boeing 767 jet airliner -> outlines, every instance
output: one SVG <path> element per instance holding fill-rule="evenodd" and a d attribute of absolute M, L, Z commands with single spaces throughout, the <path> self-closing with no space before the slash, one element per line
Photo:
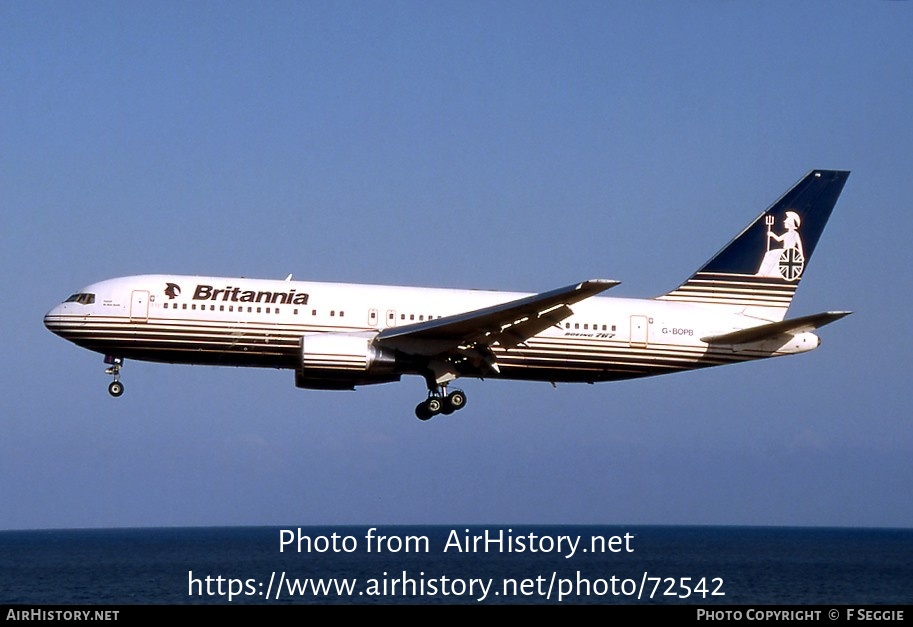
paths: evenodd
<path fill-rule="evenodd" d="M 43 323 L 55 334 L 105 356 L 111 396 L 119 397 L 125 389 L 119 377 L 125 358 L 170 363 L 284 368 L 294 370 L 296 387 L 339 390 L 400 380 L 403 375 L 421 375 L 429 392 L 414 412 L 422 420 L 464 408 L 467 395 L 449 385 L 460 377 L 591 383 L 649 376 L 804 352 L 819 346 L 814 330 L 847 315 L 849 311 L 830 311 L 786 320 L 786 312 L 850 172 L 814 169 L 676 289 L 653 298 L 637 299 L 598 296 L 619 282 L 597 278 L 536 294 L 507 292 L 292 281 L 172 275 L 144 275 L 110 279 L 87 286 L 47 313 Z"/>

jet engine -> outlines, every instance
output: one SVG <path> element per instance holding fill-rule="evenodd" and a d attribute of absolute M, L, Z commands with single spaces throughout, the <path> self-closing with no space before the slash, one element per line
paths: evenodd
<path fill-rule="evenodd" d="M 374 334 L 356 333 L 334 333 L 330 332 L 306 335 L 301 338 L 299 355 L 300 359 L 296 372 L 295 383 L 298 388 L 349 390 L 354 389 L 356 385 L 363 385 L 399 381 L 402 373 L 397 371 L 394 351 L 375 346 L 372 342 Z"/>

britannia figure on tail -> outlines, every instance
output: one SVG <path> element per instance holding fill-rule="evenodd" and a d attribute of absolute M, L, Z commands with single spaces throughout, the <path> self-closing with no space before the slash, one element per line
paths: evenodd
<path fill-rule="evenodd" d="M 786 230 L 780 236 L 771 230 L 775 220 L 773 215 L 765 216 L 765 222 L 768 227 L 767 234 L 767 251 L 762 260 L 756 276 L 783 278 L 788 281 L 795 281 L 802 275 L 805 260 L 802 241 L 798 231 L 801 224 L 801 217 L 795 211 L 786 211 L 783 225 Z M 771 249 L 771 240 L 782 243 L 782 247 Z"/>

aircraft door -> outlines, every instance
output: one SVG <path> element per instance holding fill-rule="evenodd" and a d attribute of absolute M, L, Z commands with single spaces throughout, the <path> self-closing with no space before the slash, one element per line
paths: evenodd
<path fill-rule="evenodd" d="M 149 297 L 149 291 L 143 290 L 134 290 L 132 293 L 130 309 L 130 321 L 143 322 L 148 322 Z"/>
<path fill-rule="evenodd" d="M 648 340 L 648 325 L 649 321 L 647 316 L 630 316 L 630 338 L 629 342 L 632 347 L 646 347 Z"/>
<path fill-rule="evenodd" d="M 386 313 L 386 318 L 385 325 L 387 328 L 396 326 L 396 310 L 388 310 Z"/>

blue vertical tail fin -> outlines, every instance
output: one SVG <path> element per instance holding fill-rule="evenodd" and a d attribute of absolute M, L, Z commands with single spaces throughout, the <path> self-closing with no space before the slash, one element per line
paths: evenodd
<path fill-rule="evenodd" d="M 826 224 L 849 175 L 848 171 L 826 170 L 812 170 L 678 288 L 657 298 L 663 300 L 727 306 L 736 312 L 771 321 L 779 321 L 783 319 Z"/>

